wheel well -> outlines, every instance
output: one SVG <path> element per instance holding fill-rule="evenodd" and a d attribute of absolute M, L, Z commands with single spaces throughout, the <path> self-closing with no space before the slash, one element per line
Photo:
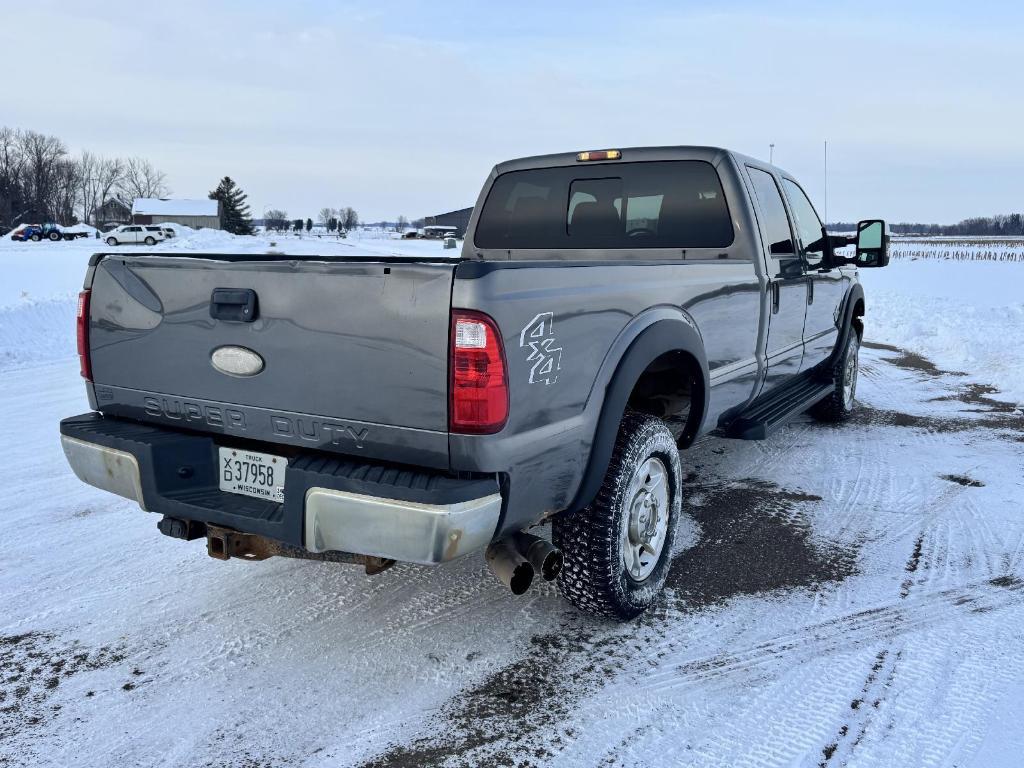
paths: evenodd
<path fill-rule="evenodd" d="M 863 340 L 864 327 L 863 318 L 865 310 L 865 306 L 863 298 L 858 298 L 854 305 L 851 322 L 857 332 L 859 340 Z"/>
<path fill-rule="evenodd" d="M 678 440 L 691 418 L 701 416 L 691 407 L 694 402 L 699 404 L 697 410 L 701 410 L 703 405 L 703 379 L 698 361 L 687 352 L 678 350 L 664 353 L 651 362 L 641 374 L 631 390 L 627 403 L 632 410 L 653 415 L 664 419 Z"/>

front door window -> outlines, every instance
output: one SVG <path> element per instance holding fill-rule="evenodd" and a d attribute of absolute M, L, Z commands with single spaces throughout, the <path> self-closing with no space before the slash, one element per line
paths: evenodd
<path fill-rule="evenodd" d="M 816 268 L 820 266 L 825 256 L 825 244 L 824 229 L 813 206 L 801 188 L 794 182 L 784 177 L 783 182 L 790 204 L 800 244 L 800 250 L 801 256 L 809 268 Z"/>

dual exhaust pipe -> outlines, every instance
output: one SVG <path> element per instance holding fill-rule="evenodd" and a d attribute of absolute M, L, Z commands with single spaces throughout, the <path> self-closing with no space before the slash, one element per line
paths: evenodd
<path fill-rule="evenodd" d="M 556 579 L 563 565 L 563 553 L 546 540 L 528 533 L 519 532 L 488 545 L 485 555 L 487 563 L 494 575 L 516 595 L 520 595 L 527 591 L 533 581 L 535 574 L 539 573 L 544 580 L 549 582 Z"/>

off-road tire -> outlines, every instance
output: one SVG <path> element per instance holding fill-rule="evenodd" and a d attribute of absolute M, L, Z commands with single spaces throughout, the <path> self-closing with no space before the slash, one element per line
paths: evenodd
<path fill-rule="evenodd" d="M 663 421 L 653 416 L 627 411 L 620 425 L 612 456 L 600 490 L 589 506 L 575 513 L 558 516 L 553 521 L 553 542 L 563 552 L 564 564 L 557 581 L 561 594 L 575 606 L 588 612 L 621 620 L 631 619 L 649 608 L 660 594 L 669 572 L 676 528 L 681 511 L 681 464 L 675 440 Z M 665 467 L 669 494 L 667 533 L 656 564 L 648 577 L 640 582 L 634 581 L 626 571 L 621 533 L 630 502 L 626 497 L 632 475 L 651 457 L 657 457 Z"/>
<path fill-rule="evenodd" d="M 811 408 L 810 412 L 813 417 L 821 421 L 834 423 L 846 421 L 854 413 L 857 381 L 859 377 L 859 356 L 860 338 L 855 328 L 851 329 L 843 353 L 833 366 L 831 374 L 834 382 L 834 388 L 830 395 Z"/>

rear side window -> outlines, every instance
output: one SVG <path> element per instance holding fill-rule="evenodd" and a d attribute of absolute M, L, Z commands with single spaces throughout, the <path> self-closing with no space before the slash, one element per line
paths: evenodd
<path fill-rule="evenodd" d="M 575 166 L 510 172 L 497 177 L 485 201 L 475 235 L 476 246 L 483 248 L 518 249 L 627 249 L 650 248 L 722 248 L 733 242 L 733 227 L 718 174 L 711 164 L 701 161 L 664 161 L 583 167 Z"/>
<path fill-rule="evenodd" d="M 752 182 L 762 215 L 760 225 L 770 245 L 770 252 L 773 257 L 796 256 L 788 219 L 780 191 L 772 175 L 765 171 L 749 166 L 747 168 Z"/>

